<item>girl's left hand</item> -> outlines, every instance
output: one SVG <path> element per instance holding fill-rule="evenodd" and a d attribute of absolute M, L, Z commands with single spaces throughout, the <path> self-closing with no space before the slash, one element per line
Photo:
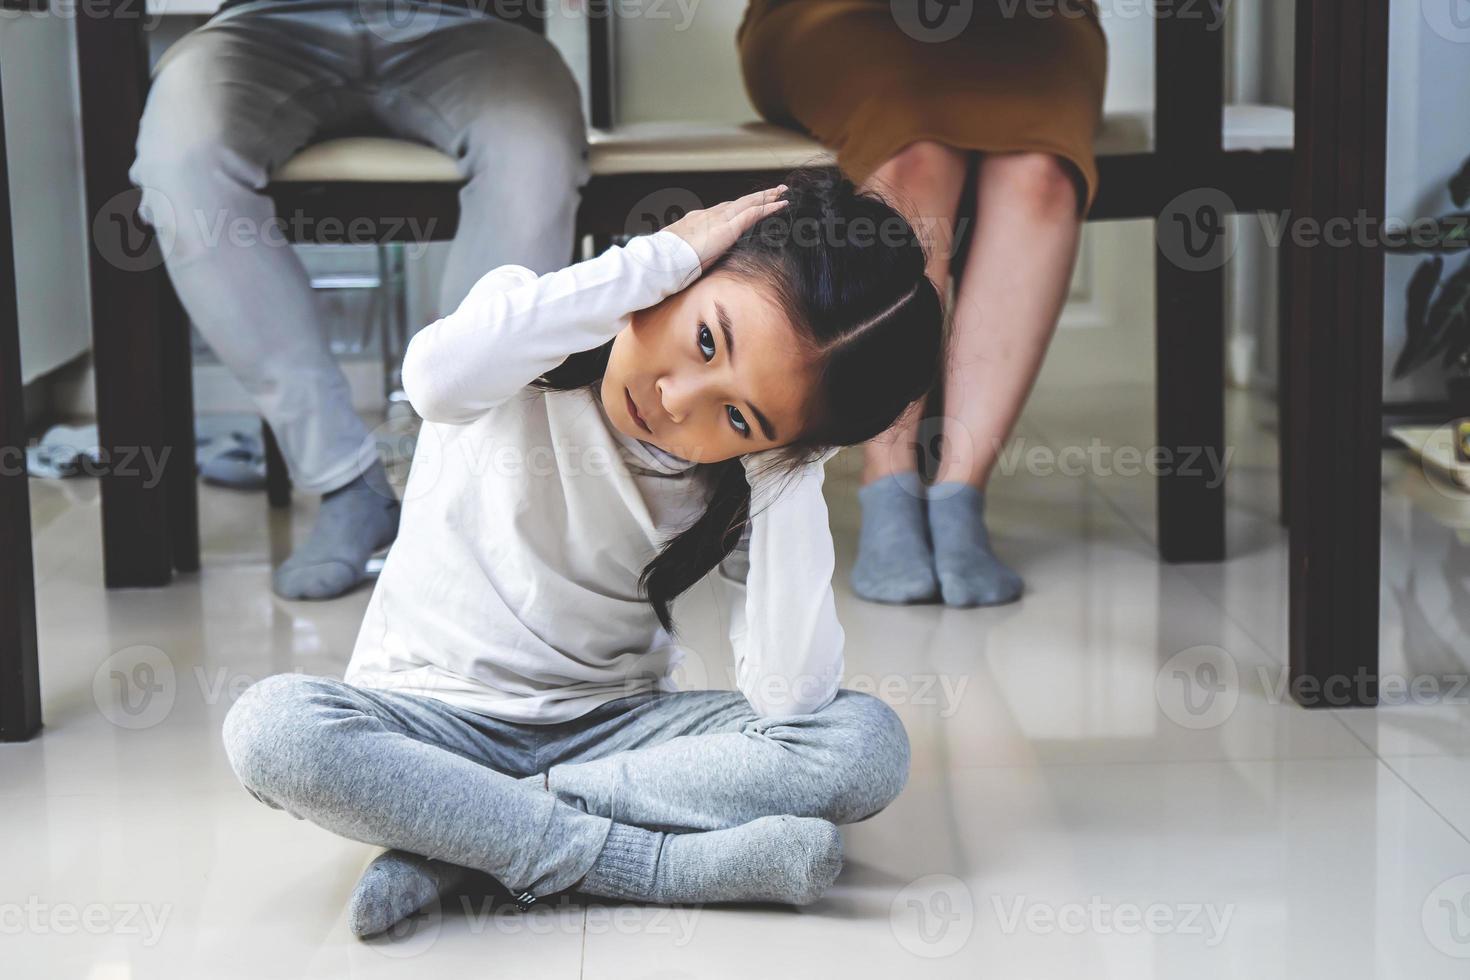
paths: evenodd
<path fill-rule="evenodd" d="M 743 233 L 762 219 L 790 203 L 779 196 L 787 189 L 784 184 L 705 209 L 689 212 L 662 230 L 674 233 L 690 245 L 699 256 L 701 270 L 707 269 L 711 264 L 732 247 Z"/>

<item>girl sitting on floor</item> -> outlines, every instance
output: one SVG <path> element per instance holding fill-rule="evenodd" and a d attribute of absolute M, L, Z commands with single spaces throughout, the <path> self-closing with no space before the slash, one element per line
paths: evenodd
<path fill-rule="evenodd" d="M 498 879 L 523 907 L 566 888 L 613 899 L 669 903 L 814 901 L 834 880 L 842 859 L 836 824 L 869 818 L 896 797 L 907 777 L 909 743 L 895 712 L 874 697 L 841 690 L 843 637 L 832 594 L 833 549 L 822 491 L 823 463 L 837 450 L 880 434 L 933 385 L 941 363 L 942 307 L 914 231 L 894 209 L 828 170 L 795 173 L 785 185 L 697 212 L 595 258 L 540 277 L 513 265 L 486 274 L 455 312 L 419 332 L 406 352 L 403 387 L 425 421 L 404 495 L 402 527 L 375 587 L 344 681 L 286 673 L 257 682 L 232 708 L 223 727 L 228 756 L 243 785 L 260 800 L 351 839 L 391 848 L 368 867 L 351 900 L 349 924 L 359 936 L 381 933 L 478 870 Z M 730 633 L 738 691 L 670 689 L 677 656 L 669 604 L 716 567 L 733 587 Z"/>

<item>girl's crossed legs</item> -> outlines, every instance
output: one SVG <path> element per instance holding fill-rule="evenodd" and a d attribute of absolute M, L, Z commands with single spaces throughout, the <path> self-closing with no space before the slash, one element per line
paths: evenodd
<path fill-rule="evenodd" d="M 415 894 L 387 896 L 390 909 L 354 908 L 353 928 L 360 933 L 381 931 L 434 896 L 436 867 L 473 868 L 491 875 L 523 902 L 576 886 L 592 895 L 673 903 L 741 900 L 814 901 L 840 868 L 840 841 L 831 825 L 865 819 L 888 805 L 906 782 L 910 748 L 902 724 L 887 704 L 848 690 L 817 714 L 759 719 L 739 692 L 703 691 L 638 695 L 610 702 L 572 721 L 549 725 L 504 722 L 424 696 L 364 689 L 330 678 L 285 674 L 263 679 L 245 692 L 224 721 L 224 739 L 231 763 L 245 788 L 259 800 L 348 838 L 409 853 L 384 855 L 380 876 Z"/>

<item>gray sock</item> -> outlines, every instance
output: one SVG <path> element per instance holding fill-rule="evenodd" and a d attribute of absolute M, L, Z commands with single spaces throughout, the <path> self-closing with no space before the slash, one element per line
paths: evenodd
<path fill-rule="evenodd" d="M 341 488 L 324 495 L 316 522 L 309 536 L 273 574 L 273 588 L 276 594 L 286 599 L 329 599 L 343 594 L 365 578 L 367 561 L 374 551 L 390 543 L 398 531 L 399 505 L 388 484 L 381 464 L 377 463 L 367 473 Z"/>
<path fill-rule="evenodd" d="M 936 601 L 939 593 L 925 513 L 924 488 L 916 472 L 889 475 L 860 488 L 857 494 L 863 511 L 857 558 L 852 571 L 851 580 L 854 591 L 859 597 L 875 602 L 899 604 Z"/>
<path fill-rule="evenodd" d="M 1005 604 L 1019 598 L 1024 588 L 1023 580 L 996 557 L 992 550 L 984 519 L 985 496 L 983 491 L 967 483 L 947 482 L 931 486 L 928 504 L 928 521 L 935 544 L 935 563 L 944 601 L 947 605 L 962 607 Z"/>
<path fill-rule="evenodd" d="M 697 833 L 667 834 L 615 823 L 600 855 L 577 889 L 585 894 L 609 898 L 665 904 L 696 904 L 726 902 L 772 902 L 802 906 L 817 900 L 833 882 L 841 868 L 841 839 L 836 827 L 823 819 L 770 815 L 730 829 Z"/>
<path fill-rule="evenodd" d="M 469 869 L 395 849 L 384 852 L 363 873 L 349 901 L 348 925 L 355 936 L 366 937 L 383 933 L 439 897 L 460 887 L 472 873 Z"/>

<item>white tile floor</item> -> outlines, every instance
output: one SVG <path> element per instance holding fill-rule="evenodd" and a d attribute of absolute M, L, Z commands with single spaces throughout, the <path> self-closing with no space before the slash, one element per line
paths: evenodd
<path fill-rule="evenodd" d="M 850 454 L 834 462 L 829 480 L 839 552 L 839 606 L 848 632 L 850 685 L 875 690 L 901 710 L 916 750 L 910 787 L 886 813 L 846 830 L 848 864 L 834 891 L 811 908 L 660 909 L 563 903 L 523 916 L 454 903 L 396 940 L 361 944 L 346 933 L 342 902 L 373 851 L 258 805 L 232 781 L 217 735 L 222 716 L 246 683 L 281 670 L 340 674 L 367 594 L 325 604 L 283 604 L 267 591 L 268 568 L 310 522 L 310 505 L 268 516 L 261 496 L 203 490 L 204 572 L 161 590 L 106 593 L 101 587 L 96 488 L 84 482 L 33 485 L 46 729 L 33 743 L 0 747 L 0 973 L 9 978 L 504 977 L 984 976 L 1010 978 L 1426 978 L 1470 976 L 1470 693 L 1455 684 L 1470 668 L 1470 545 L 1399 491 L 1417 475 L 1392 465 L 1385 503 L 1384 672 L 1437 684 L 1439 698 L 1366 711 L 1303 711 L 1278 694 L 1285 654 L 1285 550 L 1275 511 L 1274 450 L 1258 404 L 1232 401 L 1231 560 L 1221 566 L 1161 567 L 1153 557 L 1152 484 L 1146 475 L 1009 473 L 995 481 L 992 509 L 999 549 L 1023 570 L 1031 590 L 1021 604 L 993 611 L 874 607 L 854 600 L 845 584 L 857 529 Z M 1150 392 L 1118 387 L 1038 393 L 1019 431 L 1026 447 L 1149 446 Z M 726 677 L 721 610 L 712 584 L 683 603 L 692 682 Z M 1184 684 L 1218 674 L 1214 692 Z"/>

